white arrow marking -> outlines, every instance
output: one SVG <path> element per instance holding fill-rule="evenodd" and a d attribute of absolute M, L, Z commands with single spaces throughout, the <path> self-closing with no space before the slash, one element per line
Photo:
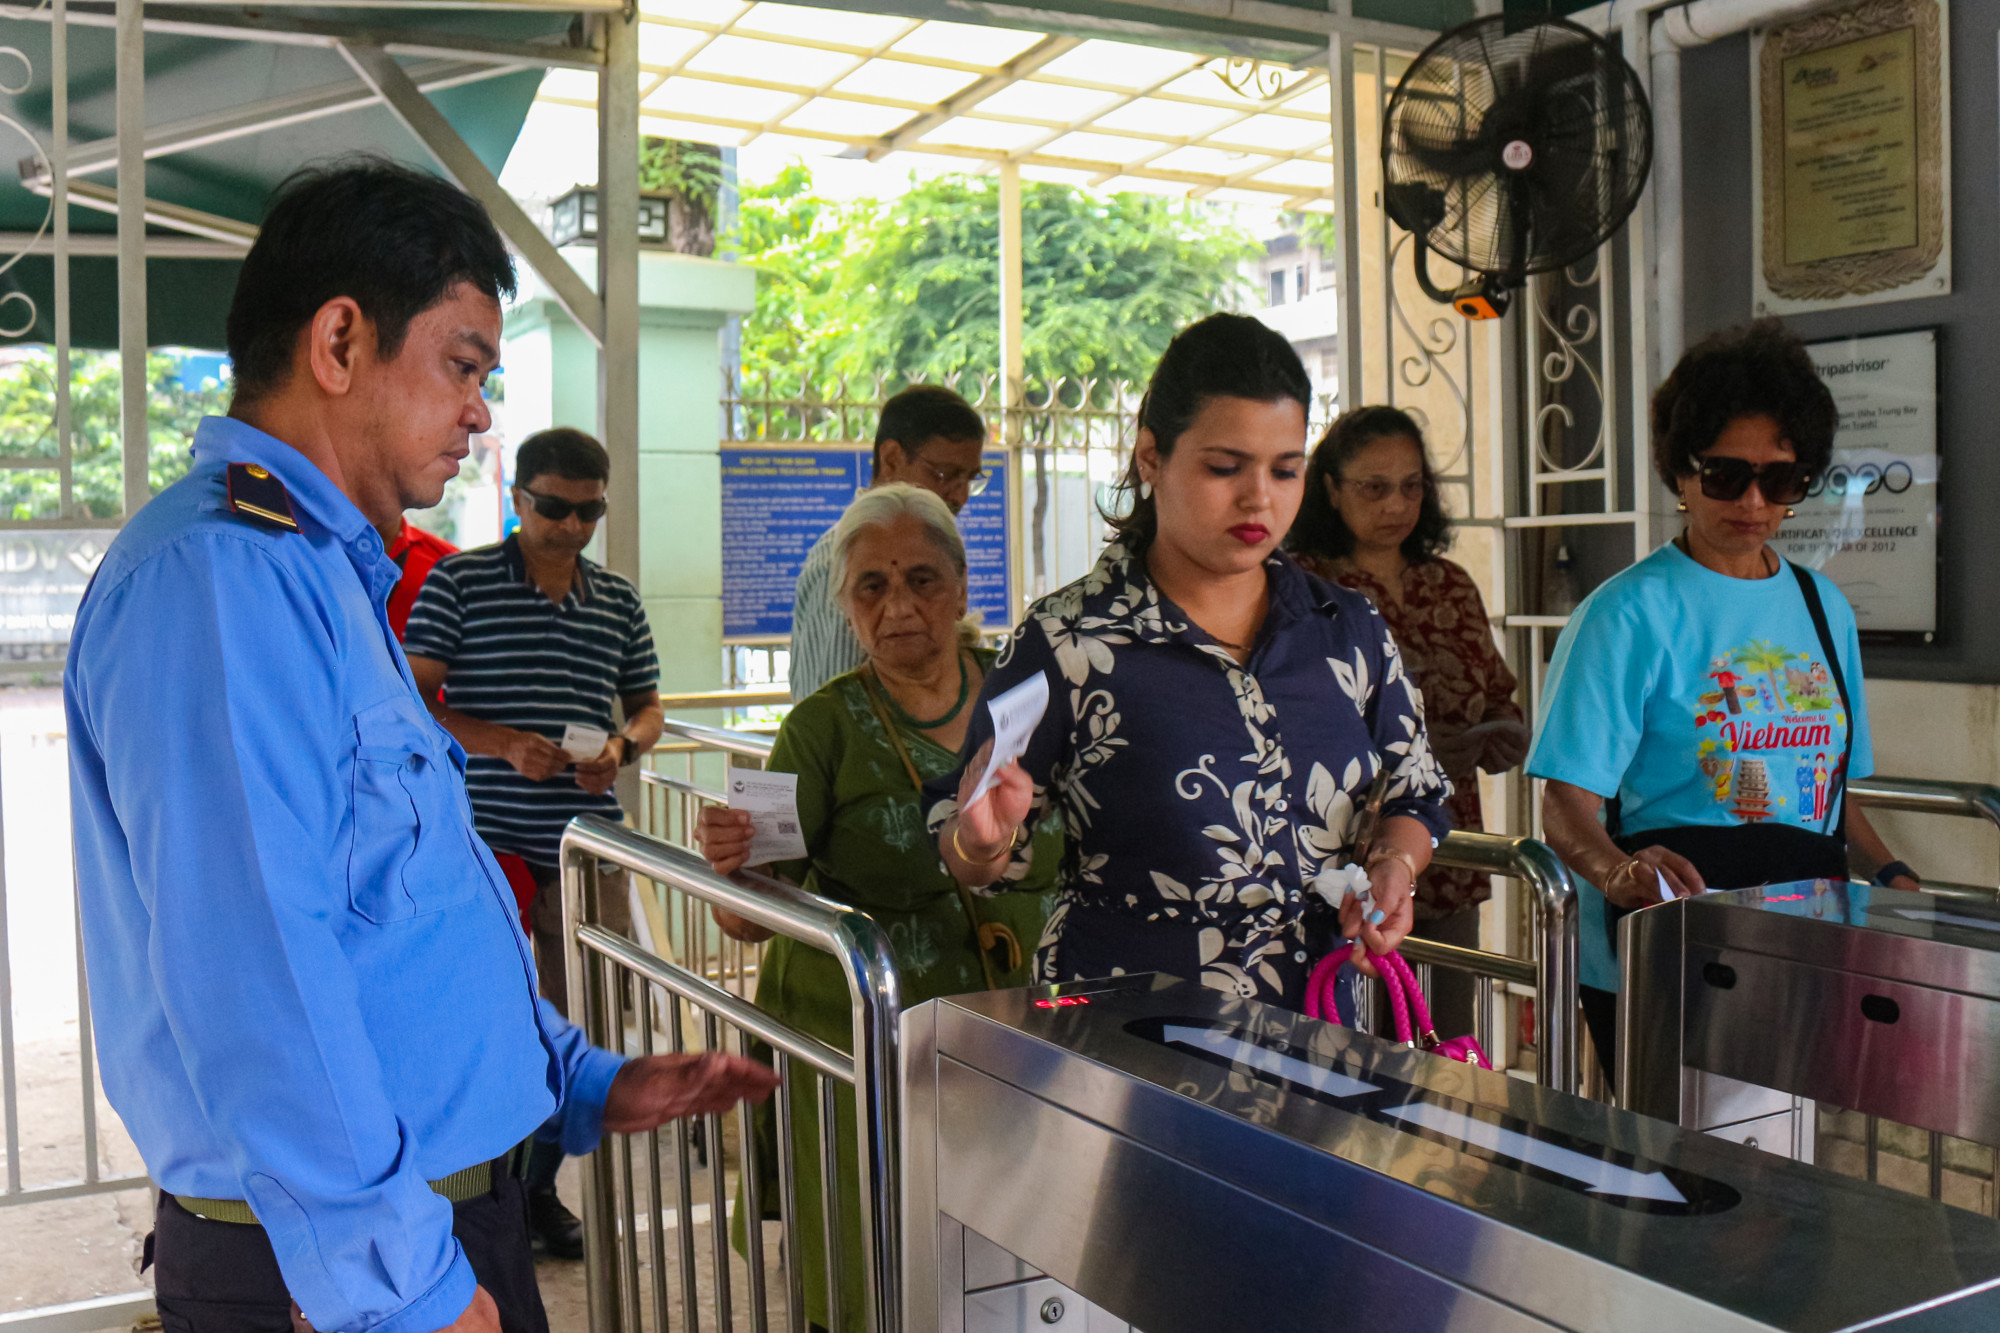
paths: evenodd
<path fill-rule="evenodd" d="M 1222 1055 L 1235 1063 L 1279 1075 L 1293 1082 L 1339 1097 L 1349 1097 L 1380 1091 L 1378 1087 L 1327 1068 L 1238 1038 L 1224 1031 L 1168 1025 L 1164 1030 L 1165 1040 Z"/>
<path fill-rule="evenodd" d="M 1641 1172 L 1513 1131 L 1478 1118 L 1429 1103 L 1420 1102 L 1383 1109 L 1384 1114 L 1585 1184 L 1589 1192 L 1686 1204 L 1686 1198 L 1662 1172 Z"/>
<path fill-rule="evenodd" d="M 1896 908 L 1894 913 L 1908 919 L 1984 930 L 1992 932 L 2000 932 L 2000 922 L 1932 909 L 1912 909 Z"/>

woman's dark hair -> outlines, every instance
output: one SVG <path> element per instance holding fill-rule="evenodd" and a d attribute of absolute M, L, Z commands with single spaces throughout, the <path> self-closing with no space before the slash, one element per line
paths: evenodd
<path fill-rule="evenodd" d="M 1820 474 L 1829 464 L 1839 413 L 1802 342 L 1775 318 L 1766 318 L 1715 333 L 1688 350 L 1652 397 L 1652 456 L 1656 472 L 1670 491 L 1700 468 L 1698 460 L 1733 422 L 1746 416 L 1765 415 L 1775 419 L 1782 437 L 1792 445 L 1798 462 Z"/>
<path fill-rule="evenodd" d="M 1444 510 L 1420 425 L 1407 413 L 1391 406 L 1362 406 L 1337 417 L 1314 450 L 1307 471 L 1301 509 L 1284 544 L 1287 551 L 1330 559 L 1344 558 L 1352 552 L 1356 539 L 1328 493 L 1328 480 L 1338 487 L 1354 457 L 1369 445 L 1386 438 L 1409 438 L 1414 444 L 1421 464 L 1424 492 L 1416 526 L 1400 547 L 1403 558 L 1414 565 L 1437 558 L 1451 543 L 1451 524 Z"/>
<path fill-rule="evenodd" d="M 1218 312 L 1189 325 L 1174 336 L 1155 369 L 1139 408 L 1137 426 L 1153 431 L 1158 455 L 1164 460 L 1210 399 L 1225 396 L 1263 402 L 1292 399 L 1310 414 L 1312 385 L 1296 352 L 1283 336 L 1251 316 Z M 1136 553 L 1150 544 L 1157 532 L 1157 508 L 1151 495 L 1141 496 L 1136 450 L 1117 489 L 1129 498 L 1130 508 L 1121 515 L 1102 511 L 1128 549 Z"/>
<path fill-rule="evenodd" d="M 515 485 L 527 487 L 540 477 L 551 474 L 572 481 L 610 481 L 610 462 L 608 453 L 600 442 L 586 433 L 573 428 L 555 427 L 536 432 L 523 441 L 517 450 L 515 464 Z"/>
<path fill-rule="evenodd" d="M 391 360 L 399 353 L 411 321 L 463 282 L 497 301 L 515 292 L 512 260 L 483 206 L 445 180 L 374 157 L 357 156 L 299 170 L 280 184 L 255 242 L 244 261 L 225 326 L 237 400 L 248 402 L 285 385 L 291 373 L 298 333 L 328 300 L 351 297 L 376 327 L 380 355 Z"/>

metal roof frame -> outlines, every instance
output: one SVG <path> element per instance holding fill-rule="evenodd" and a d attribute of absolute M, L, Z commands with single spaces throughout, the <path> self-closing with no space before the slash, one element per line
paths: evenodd
<path fill-rule="evenodd" d="M 772 134 L 838 146 L 840 155 L 879 161 L 894 153 L 913 152 L 956 159 L 990 170 L 1008 165 L 1079 174 L 1093 188 L 1125 178 L 1184 188 L 1192 198 L 1236 190 L 1291 209 L 1330 208 L 1333 179 L 1332 118 L 1311 99 L 1328 85 L 1323 45 L 1290 68 L 1254 67 L 1246 90 L 1218 78 L 1213 93 L 1186 88 L 1188 76 L 1206 68 L 1219 73 L 1241 58 L 1199 56 L 1217 43 L 1192 31 L 1175 47 L 1189 56 L 1185 65 L 1133 84 L 1091 78 L 1050 66 L 1101 39 L 1049 32 L 997 64 L 897 48 L 927 21 L 888 10 L 906 21 L 869 41 L 848 41 L 782 27 L 783 8 L 737 0 L 741 7 L 727 18 L 645 9 L 641 24 L 693 37 L 666 63 L 642 62 L 641 114 L 686 134 L 708 129 L 740 146 Z M 811 83 L 732 71 L 701 62 L 725 38 L 833 58 Z M 935 102 L 840 87 L 878 61 L 970 76 L 967 84 Z M 784 98 L 775 109 L 753 118 L 714 110 L 648 105 L 675 82 L 762 91 Z M 982 106 L 1023 83 L 1102 97 L 1082 114 L 1040 116 Z M 1317 36 L 1351 29 L 1408 43 L 1425 38 L 1421 30 L 1268 4 L 1296 29 Z M 813 104 L 907 112 L 908 119 L 874 135 L 791 122 Z M 1142 102 L 1213 111 L 1213 121 L 1196 132 L 1176 133 L 1103 120 Z M 957 119 L 1032 130 L 1024 142 L 1002 149 L 950 141 L 948 126 Z M 1295 122 L 1307 138 L 1282 148 L 1228 131 L 1260 116 Z M 1239 158 L 1245 164 L 1226 172 L 1191 170 L 1162 159 L 1189 148 L 1208 148 Z M 1318 190 L 1259 176 L 1300 161 L 1326 165 L 1328 183 Z M 1063 149 L 1072 135 L 1089 135 L 1092 143 L 1129 142 L 1133 151 L 1086 156 Z M 594 110 L 595 100 L 546 85 L 538 102 Z M 1010 38 L 1024 30 L 1010 23 Z"/>

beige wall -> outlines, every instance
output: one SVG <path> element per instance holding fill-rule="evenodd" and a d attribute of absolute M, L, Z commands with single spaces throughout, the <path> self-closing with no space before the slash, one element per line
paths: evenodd
<path fill-rule="evenodd" d="M 2000 785 L 2000 686 L 1895 680 L 1871 680 L 1866 684 L 1876 776 L 1977 782 Z M 1928 879 L 1987 885 L 2000 884 L 2000 836 L 1989 825 L 1969 820 L 1877 811 L 1869 815 L 1895 854 Z"/>

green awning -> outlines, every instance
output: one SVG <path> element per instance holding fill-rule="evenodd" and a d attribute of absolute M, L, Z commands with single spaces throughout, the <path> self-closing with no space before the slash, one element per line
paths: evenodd
<path fill-rule="evenodd" d="M 148 198 L 256 224 L 273 187 L 302 165 L 350 153 L 376 153 L 433 171 L 436 163 L 388 109 L 378 103 L 154 158 L 147 166 Z M 359 86 L 358 77 L 338 53 L 321 47 L 148 32 L 146 44 L 146 110 L 149 127 L 182 122 L 314 89 Z M 147 263 L 150 344 L 219 347 L 239 260 L 154 256 Z M 543 73 L 530 67 L 431 92 L 432 99 L 483 162 L 497 173 L 511 150 Z M 344 20 L 379 30 L 456 31 L 516 42 L 561 34 L 572 22 L 571 14 L 372 9 L 359 11 L 286 9 L 282 18 Z M 75 148 L 112 137 L 115 121 L 112 30 L 72 23 L 69 32 L 70 143 Z M 95 254 L 71 257 L 73 346 L 116 346 L 115 259 Z M 27 90 L 6 99 L 7 112 L 47 143 L 50 123 L 49 23 L 0 18 L 0 43 L 19 49 L 33 69 Z M 30 254 L 0 276 L 0 292 L 21 291 L 36 302 L 36 323 L 10 342 L 52 342 L 53 259 Z M 17 170 L 0 170 L 0 230 L 17 236 L 38 231 L 49 212 L 48 200 L 23 187 Z M 111 237 L 117 228 L 114 215 L 72 203 L 70 225 L 75 237 Z M 24 309 L 17 300 L 0 305 L 0 327 L 19 327 Z M 76 178 L 107 187 L 115 185 L 116 171 L 102 169 Z M 6 161 L 32 156 L 33 147 L 16 139 Z M 181 233 L 154 227 L 148 234 L 168 239 Z M 19 83 L 18 62 L 9 61 L 6 76 Z M 406 69 L 423 67 L 422 59 L 401 58 Z"/>

